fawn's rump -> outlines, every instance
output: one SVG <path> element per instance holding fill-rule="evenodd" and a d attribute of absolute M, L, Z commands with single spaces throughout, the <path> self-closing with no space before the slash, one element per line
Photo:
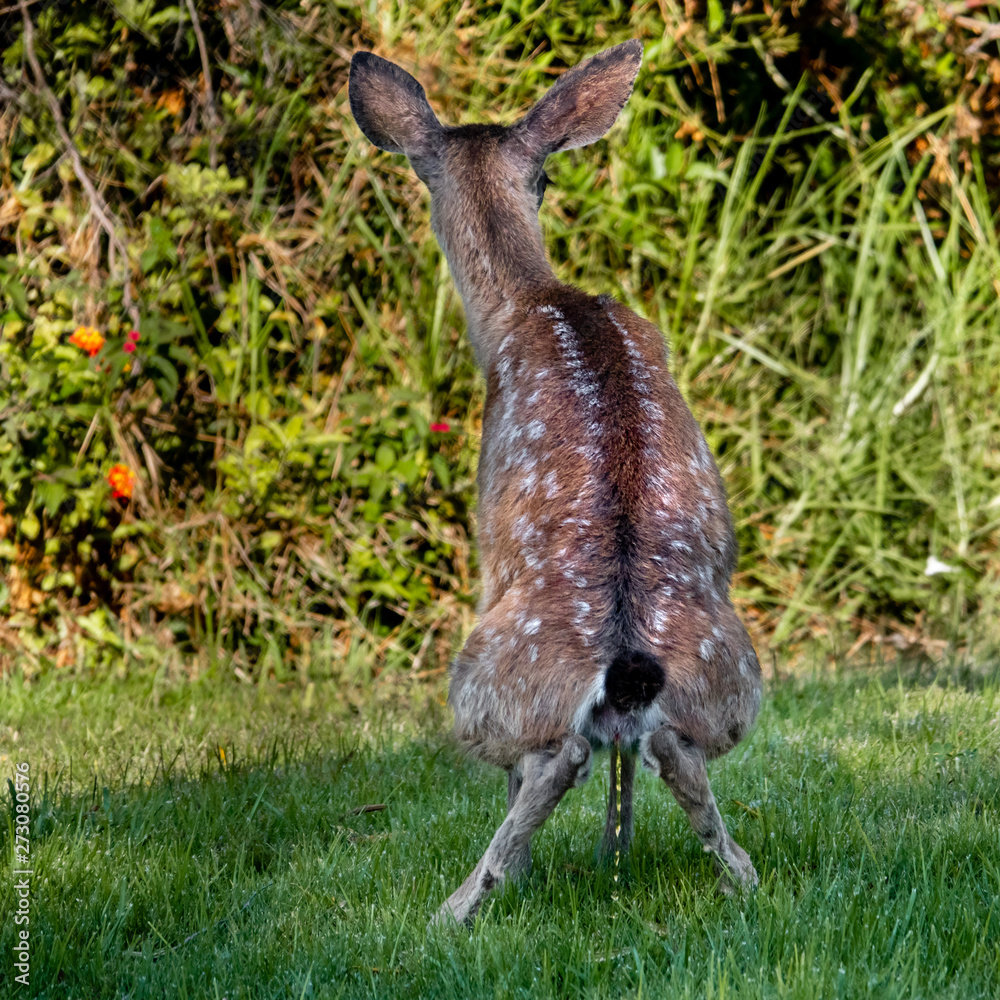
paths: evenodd
<path fill-rule="evenodd" d="M 726 752 L 742 738 L 756 717 L 760 700 L 760 669 L 749 638 L 728 602 L 712 610 L 712 615 L 685 607 L 667 638 L 643 636 L 646 650 L 626 649 L 608 657 L 598 629 L 578 628 L 529 601 L 531 595 L 514 586 L 480 621 L 452 665 L 449 699 L 455 712 L 455 735 L 469 754 L 505 768 L 514 767 L 525 754 L 558 746 L 571 732 L 585 736 L 596 748 L 616 742 L 631 748 L 647 733 L 668 723 L 714 758 Z"/>

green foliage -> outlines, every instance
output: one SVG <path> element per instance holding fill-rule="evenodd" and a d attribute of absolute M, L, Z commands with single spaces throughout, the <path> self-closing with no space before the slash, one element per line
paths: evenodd
<path fill-rule="evenodd" d="M 762 875 L 757 893 L 733 901 L 716 892 L 713 866 L 663 785 L 641 768 L 636 781 L 636 838 L 615 882 L 613 866 L 596 860 L 607 791 L 607 756 L 598 757 L 591 780 L 565 797 L 534 841 L 532 872 L 492 897 L 472 930 L 427 930 L 428 918 L 471 869 L 505 812 L 505 787 L 498 772 L 458 757 L 442 740 L 443 714 L 433 699 L 419 712 L 387 705 L 392 683 L 351 683 L 343 672 L 326 682 L 241 685 L 234 680 L 179 685 L 162 677 L 113 683 L 12 682 L 0 689 L 2 716 L 20 733 L 14 759 L 31 762 L 31 985 L 35 996 L 392 997 L 623 997 L 990 998 L 1000 990 L 1000 928 L 993 917 L 1000 880 L 997 863 L 1000 677 L 994 668 L 980 675 L 956 668 L 935 675 L 879 670 L 787 681 L 772 688 L 755 731 L 738 751 L 711 765 L 712 785 L 727 823 Z M 345 692 L 364 690 L 363 723 L 346 721 Z M 16 926 L 8 919 L 0 927 L 0 949 L 10 956 Z M 12 913 L 14 879 L 0 880 L 0 907 Z M 2 824 L 0 852 L 10 852 L 10 824 Z"/>
<path fill-rule="evenodd" d="M 722 461 L 743 546 L 736 594 L 751 625 L 779 639 L 971 644 L 1000 620 L 997 418 L 997 155 L 989 116 L 994 57 L 967 51 L 970 27 L 940 5 L 909 22 L 899 4 L 820 17 L 818 4 L 710 6 L 690 19 L 677 5 L 632 9 L 585 2 L 549 8 L 326 4 L 220 5 L 199 11 L 213 85 L 209 102 L 198 37 L 185 5 L 138 0 L 109 7 L 60 3 L 35 9 L 35 49 L 84 165 L 114 213 L 127 259 L 110 249 L 29 68 L 18 18 L 8 18 L 0 34 L 4 80 L 20 94 L 4 117 L 0 175 L 0 612 L 12 626 L 3 639 L 30 671 L 95 662 L 97 639 L 79 623 L 97 614 L 119 641 L 125 669 L 141 668 L 151 643 L 171 645 L 195 670 L 222 660 L 245 672 L 290 673 L 304 655 L 347 656 L 360 641 L 378 666 L 446 656 L 468 621 L 473 598 L 474 467 L 482 399 L 455 292 L 428 226 L 426 193 L 404 164 L 363 144 L 347 108 L 345 53 L 362 44 L 398 58 L 421 77 L 444 121 L 514 118 L 580 55 L 636 34 L 646 43 L 640 83 L 610 140 L 554 158 L 542 221 L 559 277 L 623 299 L 668 333 L 678 380 Z M 119 462 L 139 475 L 131 501 L 112 501 L 105 475 Z M 93 361 L 66 341 L 77 325 L 97 326 L 107 341 Z M 138 351 L 128 356 L 125 274 L 140 314 Z M 900 58 L 884 65 L 874 57 L 896 45 Z M 927 576 L 929 556 L 953 570 Z"/>

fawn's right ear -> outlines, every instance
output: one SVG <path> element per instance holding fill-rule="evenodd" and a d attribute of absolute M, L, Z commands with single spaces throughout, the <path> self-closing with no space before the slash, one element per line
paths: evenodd
<path fill-rule="evenodd" d="M 349 80 L 349 98 L 353 116 L 364 134 L 373 144 L 382 149 L 407 155 L 412 160 L 425 161 L 435 156 L 442 128 L 429 105 L 425 92 L 416 79 L 395 64 L 370 52 L 358 52 L 352 57 Z"/>
<path fill-rule="evenodd" d="M 524 117 L 513 126 L 513 131 L 521 136 L 534 158 L 541 160 L 552 153 L 589 144 L 599 139 L 610 129 L 631 93 L 641 64 L 643 46 L 639 40 L 633 39 L 603 51 L 565 72 Z"/>

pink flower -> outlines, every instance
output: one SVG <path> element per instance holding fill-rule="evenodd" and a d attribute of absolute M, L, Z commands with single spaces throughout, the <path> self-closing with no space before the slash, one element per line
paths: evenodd
<path fill-rule="evenodd" d="M 122 348 L 124 352 L 129 354 L 134 352 L 136 349 L 136 344 L 131 340 L 124 343 Z"/>
<path fill-rule="evenodd" d="M 132 329 L 127 334 L 128 340 L 134 343 L 140 341 L 140 331 Z"/>
<path fill-rule="evenodd" d="M 433 432 L 445 433 L 450 431 L 450 424 L 443 422 L 438 422 L 430 424 L 430 430 Z"/>

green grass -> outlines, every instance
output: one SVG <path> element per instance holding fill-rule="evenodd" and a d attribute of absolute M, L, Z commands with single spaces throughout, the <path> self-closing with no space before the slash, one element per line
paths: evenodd
<path fill-rule="evenodd" d="M 612 869 L 595 859 L 606 786 L 606 756 L 587 785 L 570 793 L 535 840 L 535 868 L 488 903 L 473 929 L 427 932 L 427 918 L 473 866 L 504 811 L 501 775 L 458 757 L 444 733 L 438 690 L 415 710 L 394 690 L 376 683 L 359 715 L 348 710 L 335 685 L 237 687 L 218 682 L 180 685 L 129 682 L 7 684 L 1 696 L 3 770 L 24 759 L 33 766 L 32 996 L 47 997 L 653 997 L 993 998 L 1000 989 L 1000 802 L 996 781 L 1000 736 L 1000 671 L 880 669 L 773 683 L 749 741 L 711 768 L 714 789 L 735 838 L 748 850 L 762 876 L 759 891 L 741 901 L 718 896 L 711 866 L 670 795 L 645 771 L 637 782 L 637 840 L 615 887 Z M 0 926 L 0 952 L 11 955 L 13 924 Z M 0 909 L 11 912 L 11 879 L 0 881 Z M 9 858 L 10 826 L 4 826 L 0 846 Z M 383 811 L 354 812 L 373 803 Z"/>

